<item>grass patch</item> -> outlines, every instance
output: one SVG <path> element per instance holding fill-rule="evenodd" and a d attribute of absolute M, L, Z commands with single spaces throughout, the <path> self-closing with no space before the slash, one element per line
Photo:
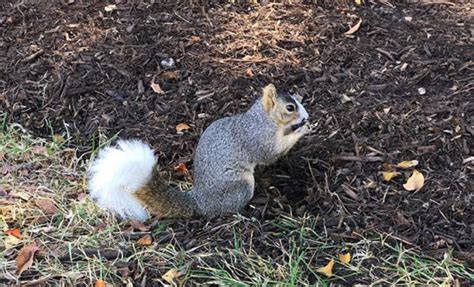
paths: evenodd
<path fill-rule="evenodd" d="M 18 125 L 7 126 L 2 120 L 0 128 L 0 155 L 2 176 L 0 182 L 0 227 L 4 230 L 19 228 L 24 238 L 15 241 L 4 232 L 0 233 L 0 284 L 22 284 L 29 283 L 59 285 L 93 284 L 98 278 L 115 285 L 134 282 L 152 285 L 165 284 L 161 276 L 173 267 L 181 272 L 180 282 L 190 286 L 200 283 L 237 286 L 267 286 L 271 285 L 288 286 L 346 284 L 369 284 L 450 285 L 474 281 L 473 271 L 454 259 L 451 252 L 446 253 L 442 259 L 434 259 L 389 238 L 373 233 L 349 241 L 333 240 L 325 231 L 324 224 L 318 217 L 312 216 L 293 217 L 285 215 L 261 221 L 241 215 L 230 216 L 209 222 L 200 220 L 184 221 L 150 221 L 141 228 L 129 222 L 119 222 L 113 216 L 102 211 L 87 197 L 85 174 L 87 162 L 79 160 L 76 149 L 68 148 L 58 137 L 51 141 L 31 137 Z M 33 243 L 40 247 L 32 266 L 19 279 L 15 274 L 15 259 L 22 246 Z M 315 271 L 331 259 L 335 259 L 334 276 L 328 278 Z M 39 206 L 37 200 L 46 198 L 52 200 L 57 209 L 54 213 L 48 213 Z M 337 261 L 337 254 L 349 251 L 352 255 L 351 263 L 344 265 Z M 141 246 L 138 241 L 143 235 L 152 235 L 153 243 L 148 246 Z"/>

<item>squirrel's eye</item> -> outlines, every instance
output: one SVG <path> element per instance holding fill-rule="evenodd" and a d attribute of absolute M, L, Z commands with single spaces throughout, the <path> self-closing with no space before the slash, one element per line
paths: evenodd
<path fill-rule="evenodd" d="M 290 112 L 294 112 L 295 110 L 295 106 L 291 104 L 290 104 L 286 106 L 287 111 Z"/>

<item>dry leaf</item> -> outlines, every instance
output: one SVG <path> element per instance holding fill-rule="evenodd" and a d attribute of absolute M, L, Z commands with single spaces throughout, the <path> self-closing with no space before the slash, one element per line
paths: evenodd
<path fill-rule="evenodd" d="M 413 190 L 417 191 L 419 190 L 423 187 L 424 183 L 424 176 L 419 171 L 415 170 L 414 169 L 412 175 L 403 186 L 407 191 L 413 191 Z"/>
<path fill-rule="evenodd" d="M 419 160 L 412 160 L 408 161 L 403 161 L 397 164 L 396 167 L 406 169 L 404 168 L 408 168 L 412 167 L 417 166 L 419 162 L 417 161 Z"/>
<path fill-rule="evenodd" d="M 20 251 L 16 259 L 16 273 L 19 277 L 20 276 L 22 272 L 31 267 L 32 263 L 33 263 L 34 255 L 39 249 L 36 245 L 32 244 L 33 245 L 28 245 L 23 247 Z"/>
<path fill-rule="evenodd" d="M 362 5 L 361 4 L 361 0 L 355 0 L 355 4 L 358 6 Z"/>
<path fill-rule="evenodd" d="M 152 237 L 148 234 L 145 235 L 138 240 L 137 243 L 138 244 L 141 246 L 148 246 L 152 244 Z"/>
<path fill-rule="evenodd" d="M 360 20 L 352 27 L 347 31 L 343 34 L 347 35 L 351 35 L 358 31 L 361 25 L 362 21 L 362 19 L 358 19 Z"/>
<path fill-rule="evenodd" d="M 384 181 L 388 181 L 401 174 L 398 172 L 382 172 L 383 177 Z"/>
<path fill-rule="evenodd" d="M 157 83 L 152 82 L 150 85 L 153 91 L 158 94 L 163 94 L 165 93 L 161 88 L 159 84 Z"/>
<path fill-rule="evenodd" d="M 184 163 L 180 163 L 174 167 L 174 170 L 180 173 L 185 174 L 189 172 L 189 171 Z"/>
<path fill-rule="evenodd" d="M 164 71 L 166 72 L 162 72 L 160 76 L 164 78 L 171 79 L 178 79 L 178 73 L 175 71 Z"/>
<path fill-rule="evenodd" d="M 20 244 L 22 241 L 22 240 L 14 236 L 10 235 L 8 235 L 3 241 L 5 249 L 6 250 L 12 249 L 13 248 Z"/>
<path fill-rule="evenodd" d="M 198 42 L 202 39 L 198 36 L 193 36 L 195 35 L 191 36 L 191 40 L 193 43 Z"/>
<path fill-rule="evenodd" d="M 98 279 L 97 281 L 96 279 L 95 286 L 96 287 L 104 287 L 106 286 L 106 282 L 104 280 L 100 279 Z"/>
<path fill-rule="evenodd" d="M 365 185 L 366 188 L 375 188 L 377 187 L 377 183 L 374 181 L 370 179 L 368 179 L 368 181 Z"/>
<path fill-rule="evenodd" d="M 192 181 L 192 177 L 191 174 L 188 169 L 184 163 L 180 163 L 174 167 L 174 170 L 179 173 L 185 176 L 187 180 Z"/>
<path fill-rule="evenodd" d="M 180 272 L 173 268 L 174 269 L 171 269 L 162 276 L 162 277 L 166 282 L 170 284 L 174 284 L 175 283 L 174 280 L 183 275 L 185 275 L 184 274 Z"/>
<path fill-rule="evenodd" d="M 316 271 L 323 274 L 328 277 L 331 277 L 333 274 L 332 270 L 335 263 L 333 259 L 331 259 L 327 264 L 326 266 L 319 268 Z"/>
<path fill-rule="evenodd" d="M 19 239 L 21 239 L 24 237 L 21 234 L 20 230 L 18 229 L 9 229 L 11 230 L 6 230 L 5 233 L 9 235 L 13 236 Z"/>
<path fill-rule="evenodd" d="M 247 69 L 245 74 L 249 77 L 254 77 L 254 74 L 252 68 L 249 68 Z"/>
<path fill-rule="evenodd" d="M 58 134 L 54 134 L 53 137 L 53 141 L 58 144 L 63 144 L 65 141 L 64 137 L 62 135 Z"/>
<path fill-rule="evenodd" d="M 348 252 L 349 253 L 342 254 L 338 254 L 339 261 L 344 264 L 348 264 L 350 262 L 351 258 L 351 254 Z"/>
<path fill-rule="evenodd" d="M 176 126 L 176 131 L 179 133 L 183 131 L 183 130 L 187 130 L 191 128 L 190 127 L 188 124 L 184 123 L 181 123 Z"/>
<path fill-rule="evenodd" d="M 55 204 L 52 200 L 44 198 L 43 198 L 35 201 L 36 205 L 47 215 L 53 215 L 57 213 L 59 211 Z"/>

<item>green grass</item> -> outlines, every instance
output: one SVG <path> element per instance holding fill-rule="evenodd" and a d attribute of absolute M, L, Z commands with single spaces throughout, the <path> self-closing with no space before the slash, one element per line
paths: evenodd
<path fill-rule="evenodd" d="M 141 283 L 143 279 L 152 286 L 167 283 L 160 277 L 174 267 L 184 275 L 178 279 L 187 286 L 201 283 L 231 286 L 299 286 L 312 285 L 323 286 L 353 284 L 358 283 L 380 285 L 452 285 L 474 281 L 473 270 L 458 262 L 449 251 L 440 259 L 431 258 L 388 237 L 371 232 L 357 241 L 334 241 L 328 236 L 320 219 L 312 214 L 301 217 L 281 216 L 261 222 L 241 215 L 230 216 L 216 221 L 151 221 L 147 231 L 133 230 L 129 222 L 119 222 L 111 215 L 102 211 L 87 197 L 85 174 L 87 162 L 79 160 L 76 150 L 67 147 L 67 139 L 63 141 L 52 132 L 52 141 L 32 137 L 17 125 L 6 126 L 5 116 L 0 116 L 0 150 L 3 175 L 0 180 L 0 189 L 9 194 L 0 198 L 7 201 L 0 206 L 0 226 L 3 230 L 18 228 L 26 236 L 9 249 L 5 249 L 9 236 L 0 232 L 0 284 L 47 283 L 51 285 L 74 285 L 80 283 L 93 284 L 98 278 L 113 284 Z M 23 245 L 34 243 L 41 249 L 34 259 L 33 266 L 18 279 L 15 275 L 15 258 Z M 34 203 L 38 198 L 51 198 L 59 210 L 54 214 L 47 214 Z M 334 276 L 328 278 L 315 271 L 331 259 L 335 259 Z M 342 265 L 337 259 L 337 254 L 348 251 L 353 255 L 349 265 Z M 154 242 L 149 246 L 140 246 L 137 242 L 144 234 L 150 234 Z M 106 258 L 106 252 L 110 249 L 121 252 L 118 256 Z M 91 250 L 97 251 L 100 255 L 84 255 Z M 97 149 L 91 147 L 91 153 L 82 158 L 89 158 Z M 123 275 L 124 266 L 128 267 L 128 275 Z M 84 254 L 71 261 L 74 254 Z M 109 142 L 103 140 L 101 146 Z M 178 184 L 186 187 L 185 183 Z"/>

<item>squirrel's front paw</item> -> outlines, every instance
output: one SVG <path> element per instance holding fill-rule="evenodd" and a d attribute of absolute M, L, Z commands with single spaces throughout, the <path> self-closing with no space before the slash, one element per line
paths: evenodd
<path fill-rule="evenodd" d="M 312 125 L 309 124 L 309 122 L 307 122 L 296 131 L 301 135 L 305 135 L 311 132 L 312 130 Z"/>

